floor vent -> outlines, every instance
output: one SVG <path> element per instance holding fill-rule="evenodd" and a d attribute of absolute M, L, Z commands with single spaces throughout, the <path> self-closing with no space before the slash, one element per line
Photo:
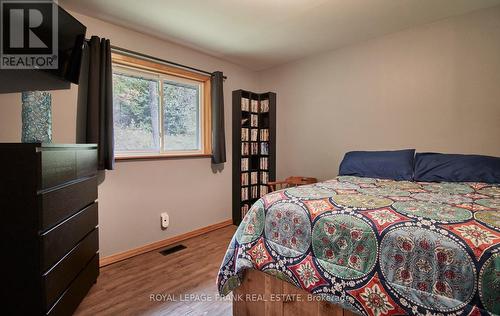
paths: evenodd
<path fill-rule="evenodd" d="M 185 246 L 181 244 L 182 245 L 171 246 L 173 247 L 166 248 L 160 251 L 159 253 L 165 256 L 182 250 L 187 248 Z"/>

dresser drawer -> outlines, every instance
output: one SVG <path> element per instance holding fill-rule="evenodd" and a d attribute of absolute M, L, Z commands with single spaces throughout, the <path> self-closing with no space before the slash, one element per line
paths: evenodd
<path fill-rule="evenodd" d="M 89 149 L 70 148 L 42 148 L 40 153 L 41 155 L 41 167 L 42 175 L 39 189 L 41 190 L 57 186 L 75 180 L 79 178 L 92 176 L 96 174 L 97 166 L 97 149 L 96 147 Z"/>
<path fill-rule="evenodd" d="M 39 196 L 41 200 L 41 219 L 40 224 L 43 231 L 55 225 L 61 221 L 94 202 L 97 198 L 97 179 L 96 176 L 52 190 L 43 192 Z"/>
<path fill-rule="evenodd" d="M 91 258 L 95 255 L 98 249 L 98 229 L 96 228 L 90 233 L 69 252 L 66 256 L 44 275 L 42 277 L 42 286 L 44 289 L 44 306 L 49 307 L 57 300 L 75 277 L 79 274 L 89 262 Z"/>
<path fill-rule="evenodd" d="M 45 271 L 51 267 L 57 262 L 84 237 L 98 225 L 98 208 L 97 203 L 93 203 L 93 204 L 80 211 L 52 229 L 41 235 L 41 261 L 42 271 Z"/>
<path fill-rule="evenodd" d="M 70 285 L 53 306 L 46 314 L 52 316 L 63 316 L 71 315 L 76 309 L 81 301 L 95 282 L 99 274 L 99 257 L 97 253 L 87 265 Z"/>

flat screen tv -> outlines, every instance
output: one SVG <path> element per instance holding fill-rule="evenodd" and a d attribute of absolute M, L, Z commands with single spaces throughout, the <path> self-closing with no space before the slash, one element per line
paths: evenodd
<path fill-rule="evenodd" d="M 86 26 L 81 23 L 62 8 L 58 6 L 58 46 L 57 69 L 0 69 L 0 93 L 6 93 L 36 90 L 44 90 L 69 89 L 71 83 L 78 84 L 82 57 L 82 50 L 85 39 L 86 31 Z M 44 29 L 42 24 L 37 31 L 42 39 L 44 34 L 48 34 L 52 29 Z"/>

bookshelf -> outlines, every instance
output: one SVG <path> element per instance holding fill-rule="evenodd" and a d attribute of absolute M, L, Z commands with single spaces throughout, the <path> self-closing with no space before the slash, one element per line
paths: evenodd
<path fill-rule="evenodd" d="M 272 92 L 263 93 L 259 94 L 243 90 L 234 90 L 233 95 L 233 125 L 233 208 L 232 215 L 234 224 L 238 225 L 252 204 L 268 192 L 267 182 L 276 180 L 276 94 Z"/>

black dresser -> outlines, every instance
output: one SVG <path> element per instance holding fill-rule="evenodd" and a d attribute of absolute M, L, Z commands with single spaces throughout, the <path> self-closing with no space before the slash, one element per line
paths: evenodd
<path fill-rule="evenodd" d="M 97 172 L 97 145 L 15 144 L 0 144 L 0 205 L 2 228 L 2 282 L 0 282 L 2 303 L 0 308 L 3 315 L 71 315 L 96 280 L 99 273 L 98 239 Z"/>

